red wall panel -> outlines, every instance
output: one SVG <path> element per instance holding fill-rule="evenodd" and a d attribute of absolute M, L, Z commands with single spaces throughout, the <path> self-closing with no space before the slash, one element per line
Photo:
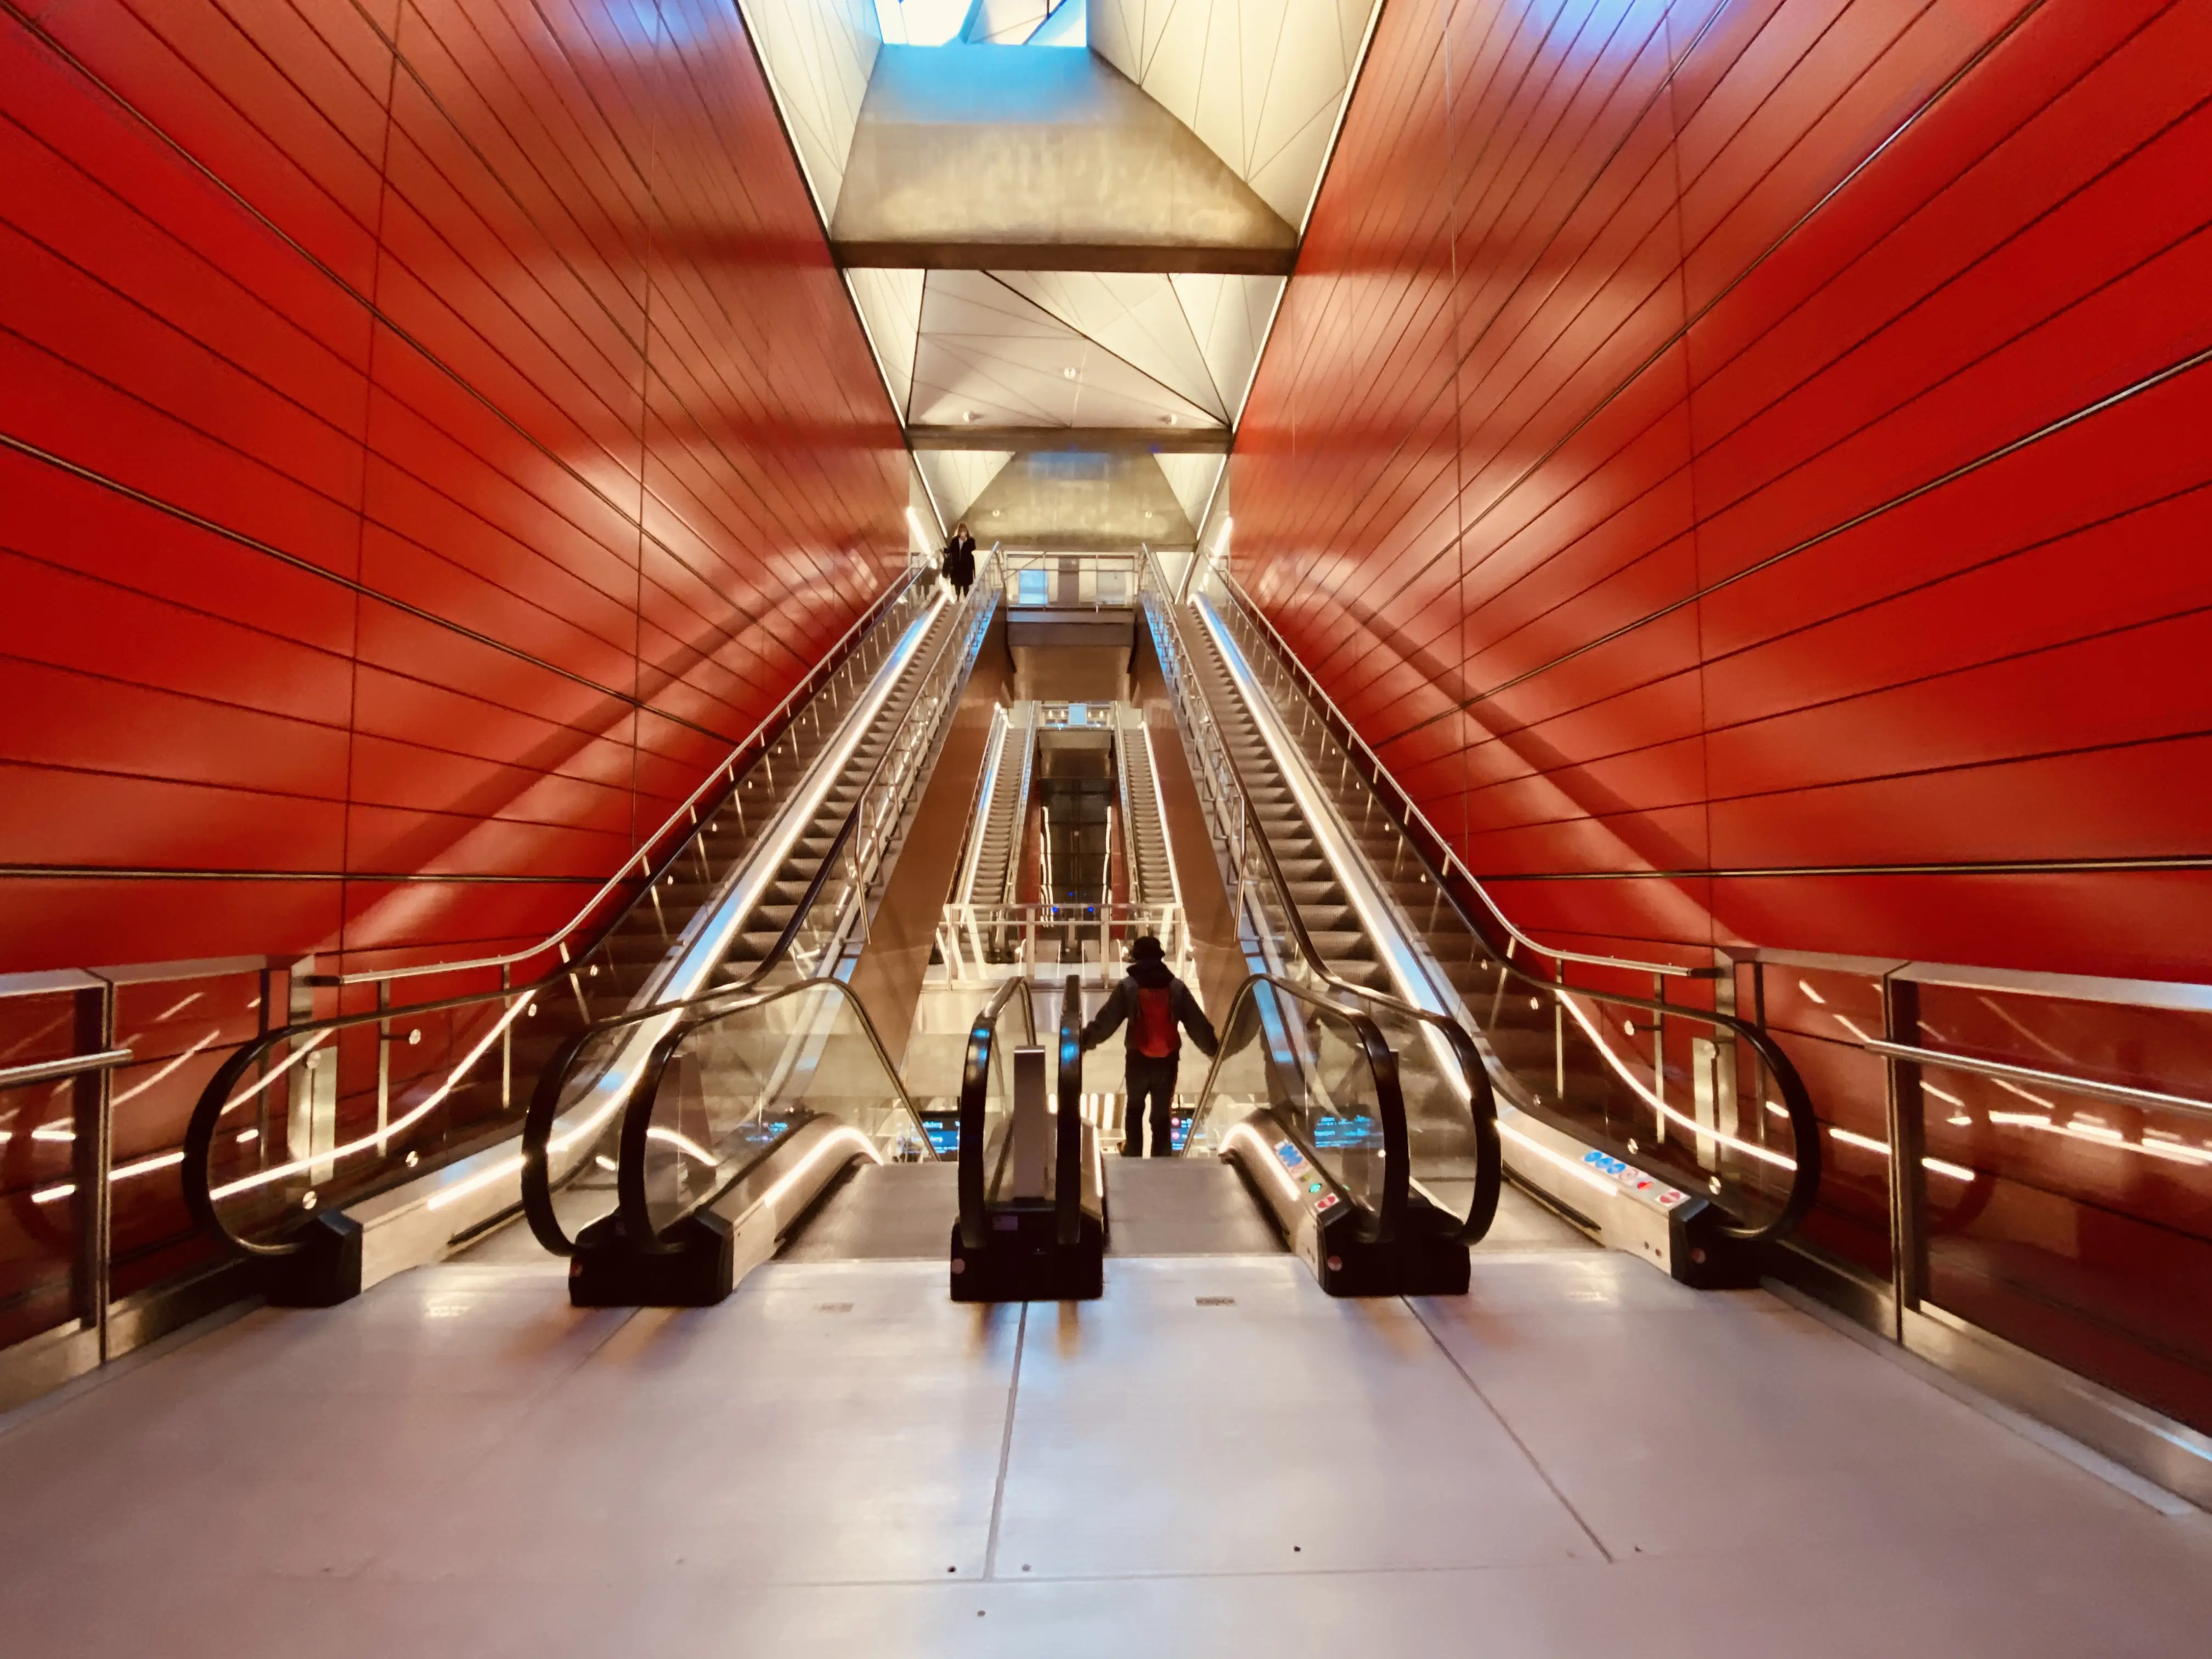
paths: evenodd
<path fill-rule="evenodd" d="M 2212 581 L 2203 556 L 2212 475 L 2212 7 L 2156 0 L 1393 0 L 1385 10 L 1245 415 L 1231 472 L 1239 577 L 1431 815 L 1526 923 L 1652 947 L 1766 947 L 2145 976 L 2208 977 L 2200 918 L 2212 897 L 2212 800 L 2196 785 L 2212 719 L 2200 685 Z"/>
<path fill-rule="evenodd" d="M 11 10 L 0 30 L 0 972 L 93 962 L 330 951 L 421 954 L 526 933 L 565 916 L 848 627 L 902 562 L 906 465 L 890 410 L 734 8 L 693 0 L 529 6 L 516 0 L 82 0 Z"/>

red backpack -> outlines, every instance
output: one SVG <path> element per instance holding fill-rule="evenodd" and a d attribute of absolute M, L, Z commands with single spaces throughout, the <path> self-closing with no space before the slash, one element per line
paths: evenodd
<path fill-rule="evenodd" d="M 1176 1022 L 1169 987 L 1157 989 L 1139 987 L 1137 992 L 1137 1006 L 1133 1020 L 1133 1046 L 1136 1054 L 1149 1058 L 1165 1058 L 1174 1054 L 1177 1048 Z"/>

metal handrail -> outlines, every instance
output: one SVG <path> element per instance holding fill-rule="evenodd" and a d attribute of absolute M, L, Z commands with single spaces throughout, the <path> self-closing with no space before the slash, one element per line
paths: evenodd
<path fill-rule="evenodd" d="M 1370 1016 L 1316 996 L 1313 992 L 1273 975 L 1255 972 L 1237 987 L 1220 1027 L 1223 1036 L 1194 1101 L 1189 1146 L 1193 1144 L 1224 1063 L 1230 1057 L 1238 1012 L 1265 986 L 1346 1022 L 1352 1027 L 1375 1083 L 1378 1126 L 1382 1129 L 1383 1195 L 1380 1209 L 1371 1212 L 1353 1200 L 1353 1207 L 1363 1215 L 1358 1234 L 1364 1243 L 1389 1243 L 1399 1235 L 1410 1194 L 1410 1139 L 1396 1056 Z M 1328 1166 L 1310 1144 L 1301 1146 L 1315 1167 L 1327 1174 Z"/>
<path fill-rule="evenodd" d="M 2212 1118 L 2212 1102 L 1949 1051 L 1869 1038 L 1858 1045 L 1872 1052 L 1922 1066 L 1965 1072 L 2016 1082 L 2025 1082 L 2137 1107 L 2176 1111 Z"/>
<path fill-rule="evenodd" d="M 117 1048 L 46 1061 L 29 1063 L 0 1069 L 0 1090 L 107 1069 L 125 1064 L 135 1058 L 129 1048 Z"/>
<path fill-rule="evenodd" d="M 732 1006 L 709 1009 L 678 1024 L 658 1040 L 623 1108 L 617 1171 L 617 1210 L 625 1239 L 641 1252 L 659 1253 L 668 1249 L 653 1222 L 645 1182 L 644 1161 L 660 1082 L 684 1040 L 699 1029 L 809 990 L 831 990 L 848 1002 L 887 1076 L 892 1090 L 932 1160 L 937 1157 L 922 1115 L 907 1091 L 863 1004 L 848 983 L 832 977 L 813 977 L 757 993 Z M 758 1164 L 758 1158 L 738 1168 L 713 1192 L 685 1212 L 690 1214 L 715 1204 Z"/>
<path fill-rule="evenodd" d="M 628 1010 L 589 1024 L 571 1036 L 542 1068 L 522 1123 L 520 1188 L 522 1208 L 534 1237 L 552 1255 L 573 1255 L 576 1244 L 561 1226 L 552 1206 L 550 1152 L 552 1127 L 561 1110 L 561 1095 L 577 1058 L 589 1042 L 606 1033 L 756 992 L 763 980 L 785 963 L 803 925 L 826 884 L 859 821 L 858 803 L 848 814 L 770 950 L 744 979 L 692 995 Z M 607 1112 L 628 1109 L 628 1095 L 607 1107 Z"/>
<path fill-rule="evenodd" d="M 769 714 L 762 720 L 640 845 L 637 854 L 605 882 L 567 924 L 537 944 L 501 954 L 353 974 L 319 976 L 313 983 L 341 987 L 511 966 L 556 949 L 590 918 L 603 901 L 623 884 L 651 872 L 647 854 L 688 815 L 696 825 L 696 806 L 718 782 L 734 783 L 738 759 L 817 687 L 817 678 L 843 666 L 845 647 L 887 613 L 891 605 L 915 586 L 921 573 L 912 568 L 873 603 Z"/>
<path fill-rule="evenodd" d="M 1790 1189 L 1777 1215 L 1762 1227 L 1725 1222 L 1717 1230 L 1725 1237 L 1747 1243 L 1764 1243 L 1785 1236 L 1810 1210 L 1817 1194 L 1821 1160 L 1819 1123 L 1800 1073 L 1776 1041 L 1760 1026 L 1734 1015 L 1692 1006 L 1545 980 L 1493 950 L 1491 959 L 1500 973 L 1569 1005 L 1576 995 L 1613 1006 L 1680 1017 L 1729 1030 L 1753 1048 L 1774 1079 L 1790 1126 L 1795 1149 Z M 1331 987 L 1391 1007 L 1393 1012 L 1422 1020 L 1440 1031 L 1449 1029 L 1466 1038 L 1456 1022 L 1339 978 L 1319 960 L 1263 826 L 1249 811 L 1240 814 L 1246 841 L 1255 841 L 1303 957 Z M 1249 798 L 1241 771 L 1224 741 L 1220 750 L 1239 793 Z M 1166 614 L 1170 638 L 1177 653 L 1187 655 L 1171 608 Z M 1476 1066 L 1492 1106 L 1494 1134 L 1494 1096 L 1490 1093 L 1487 1067 Z M 1550 1119 L 1549 1112 L 1523 1105 L 1535 1115 Z"/>
<path fill-rule="evenodd" d="M 186 1133 L 181 1184 L 187 1209 L 199 1225 L 243 1254 L 272 1257 L 293 1255 L 307 1247 L 304 1238 L 269 1244 L 241 1237 L 223 1223 L 209 1177 L 209 1161 L 222 1118 L 248 1069 L 281 1043 L 308 1039 L 259 1085 L 264 1088 L 341 1030 L 498 1002 L 514 1005 L 501 1022 L 502 1030 L 544 988 L 568 971 L 565 966 L 524 987 L 467 994 L 395 1010 L 388 1006 L 278 1028 L 234 1050 L 202 1091 Z M 785 959 L 799 929 L 860 821 L 865 790 L 833 840 L 802 901 L 763 962 L 745 980 L 690 999 L 634 1012 L 645 1018 L 703 1000 L 743 994 Z M 297 1169 L 326 1164 L 368 1145 L 386 1145 L 394 1131 L 388 1125 L 354 1146 L 334 1148 L 257 1174 L 254 1180 L 265 1182 Z M 541 1089 L 549 1073 L 563 1077 L 583 1039 L 600 1030 L 627 1022 L 618 1016 L 588 1026 L 562 1048 L 540 1079 Z M 525 1208 L 529 1209 L 531 1116 L 526 1113 L 524 1124 Z M 556 1246 L 540 1235 L 550 1249 L 573 1249 L 566 1241 Z M 931 670 L 942 658 L 942 644 Z"/>
<path fill-rule="evenodd" d="M 1362 775 L 1378 793 L 1386 787 L 1397 799 L 1394 812 L 1409 830 L 1415 825 L 1431 844 L 1442 878 L 1456 873 L 1507 934 L 1522 948 L 1553 959 L 1664 976 L 1705 976 L 1700 970 L 1680 965 L 1571 951 L 1540 943 L 1514 922 L 1387 767 L 1231 574 L 1218 568 L 1209 573 L 1237 602 L 1237 612 L 1263 629 L 1276 660 L 1299 683 L 1302 694 L 1320 709 L 1340 742 L 1368 762 Z"/>
<path fill-rule="evenodd" d="M 983 1167 L 985 1128 L 991 1059 L 997 1036 L 997 1024 L 1006 1003 L 1017 992 L 1031 1044 L 1036 1039 L 1030 980 L 1022 976 L 1008 979 L 972 1024 L 964 1059 L 958 1105 L 957 1182 L 959 1231 L 963 1246 L 973 1250 L 984 1248 L 988 1239 L 987 1185 Z"/>
<path fill-rule="evenodd" d="M 1064 982 L 1059 1036 L 1054 1181 L 1055 1238 L 1063 1248 L 1078 1244 L 1081 1236 L 1081 1201 L 1082 987 L 1079 975 L 1068 975 Z"/>
<path fill-rule="evenodd" d="M 522 1125 L 522 1205 L 533 1234 L 551 1254 L 573 1255 L 576 1244 L 562 1228 L 552 1206 L 549 1151 L 552 1128 L 569 1071 L 588 1042 L 603 1033 L 752 992 L 772 970 L 781 965 L 845 850 L 862 827 L 869 795 L 896 750 L 888 744 L 860 790 L 809 883 L 769 953 L 744 980 L 690 996 L 628 1011 L 588 1025 L 570 1037 L 543 1069 Z M 923 678 L 927 680 L 938 673 L 946 652 L 961 639 L 963 629 L 957 625 L 940 643 Z M 860 891 L 866 856 L 856 855 L 855 894 Z M 969 609 L 987 610 L 994 599 L 966 600 Z M 629 1112 L 634 1096 L 607 1109 Z M 994 542 L 986 563 L 999 550 Z"/>

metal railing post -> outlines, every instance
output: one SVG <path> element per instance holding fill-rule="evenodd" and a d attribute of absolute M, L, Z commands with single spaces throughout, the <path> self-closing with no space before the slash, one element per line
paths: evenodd
<path fill-rule="evenodd" d="M 386 1139 L 389 1119 L 391 1024 L 388 1013 L 391 1005 L 391 981 L 377 981 L 377 1007 L 382 1016 L 376 1024 L 378 1036 L 376 1096 L 377 1148 L 380 1156 L 386 1149 Z"/>
<path fill-rule="evenodd" d="M 1885 1056 L 1892 1272 L 1894 1304 L 1893 1336 L 1902 1342 L 1905 1314 L 1919 1306 L 1926 1291 L 1927 1269 L 1924 1098 L 1919 1063 L 1892 1055 Z M 1919 986 L 1889 974 L 1882 981 L 1885 1040 L 1916 1048 L 1920 1042 Z"/>
<path fill-rule="evenodd" d="M 82 1328 L 94 1333 L 98 1359 L 104 1364 L 109 1358 L 109 1312 L 112 1303 L 112 1215 L 111 1176 L 112 1163 L 112 1069 L 104 1067 L 76 1075 L 71 1085 L 74 1249 L 71 1298 Z M 95 1055 L 114 1048 L 115 994 L 113 984 L 105 981 L 75 994 L 75 1053 Z"/>

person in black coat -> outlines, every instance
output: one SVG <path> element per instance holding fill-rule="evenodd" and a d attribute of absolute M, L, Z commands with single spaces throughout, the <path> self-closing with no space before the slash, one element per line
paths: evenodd
<path fill-rule="evenodd" d="M 1149 1115 L 1152 1157 L 1173 1155 L 1171 1107 L 1179 1064 L 1180 1030 L 1188 1032 L 1200 1052 L 1211 1058 L 1219 1048 L 1216 1032 L 1187 986 L 1166 967 L 1161 941 L 1148 933 L 1132 941 L 1128 971 L 1080 1035 L 1081 1048 L 1087 1054 L 1127 1021 L 1125 1137 L 1121 1150 L 1124 1157 L 1142 1155 L 1144 1126 Z"/>
<path fill-rule="evenodd" d="M 940 561 L 940 573 L 958 596 L 964 598 L 975 576 L 975 540 L 963 520 L 956 526 L 943 550 Z"/>

